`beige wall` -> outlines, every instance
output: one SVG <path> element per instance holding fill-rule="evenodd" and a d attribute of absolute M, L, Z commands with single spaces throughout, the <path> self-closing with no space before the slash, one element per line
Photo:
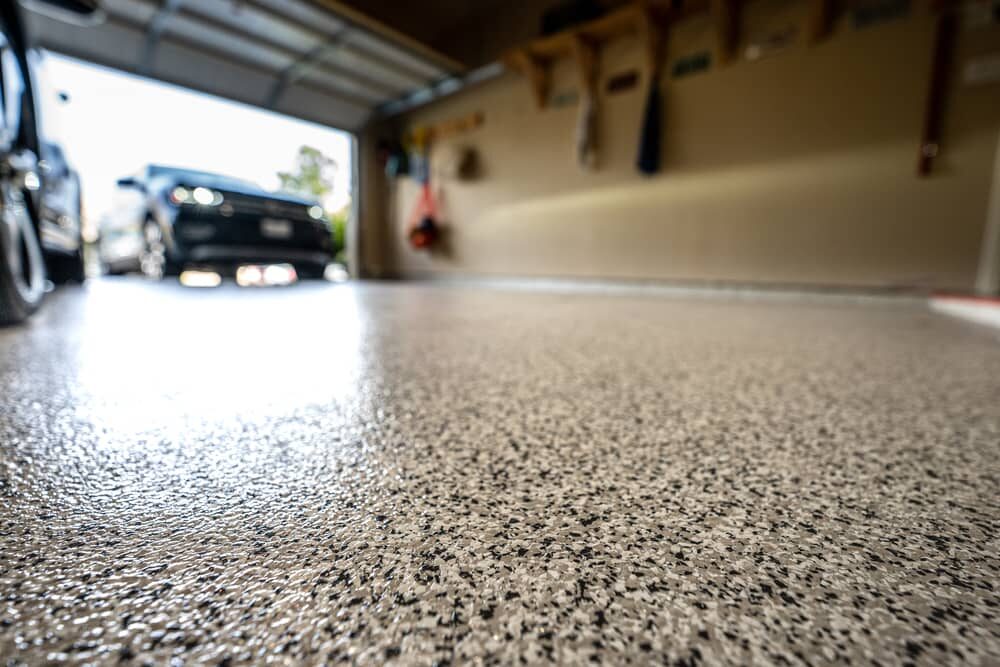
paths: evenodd
<path fill-rule="evenodd" d="M 602 164 L 597 173 L 582 172 L 573 161 L 573 142 L 577 108 L 536 110 L 524 81 L 512 73 L 401 118 L 402 127 L 445 120 L 473 111 L 485 111 L 487 123 L 479 130 L 435 146 L 433 157 L 439 161 L 455 144 L 476 148 L 484 169 L 477 182 L 440 181 L 448 230 L 448 247 L 432 254 L 411 251 L 405 243 L 405 226 L 419 187 L 408 178 L 386 183 L 373 160 L 372 139 L 386 128 L 374 129 L 363 141 L 362 252 L 367 271 L 377 275 L 447 274 L 788 283 L 854 286 L 927 286 L 968 290 L 975 282 L 1000 119 L 1000 85 L 957 86 L 950 97 L 943 151 L 929 180 L 914 175 L 934 32 L 931 17 L 917 11 L 908 19 L 857 31 L 841 19 L 832 37 L 819 46 L 796 45 L 758 62 L 742 61 L 683 79 L 665 78 L 664 171 L 650 180 L 638 175 L 634 166 L 646 86 L 601 99 Z M 798 22 L 806 4 L 763 0 L 748 6 L 743 33 L 751 36 Z M 712 31 L 706 16 L 677 25 L 671 33 L 670 59 L 711 45 Z M 633 40 L 623 39 L 606 46 L 601 62 L 605 76 L 640 66 L 641 53 Z M 1000 32 L 994 27 L 961 33 L 958 67 L 972 54 L 1000 50 Z M 576 72 L 569 61 L 555 68 L 555 91 L 576 90 Z"/>

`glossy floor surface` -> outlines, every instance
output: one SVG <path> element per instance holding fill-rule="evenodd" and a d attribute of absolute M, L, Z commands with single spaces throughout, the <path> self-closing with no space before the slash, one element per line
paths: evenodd
<path fill-rule="evenodd" d="M 992 331 L 948 319 L 912 302 L 567 293 L 417 285 L 307 286 L 267 291 L 222 289 L 199 291 L 126 280 L 57 293 L 30 325 L 0 332 L 0 663 L 319 664 L 697 663 L 722 664 L 999 664 L 1000 648 L 1000 337 Z"/>

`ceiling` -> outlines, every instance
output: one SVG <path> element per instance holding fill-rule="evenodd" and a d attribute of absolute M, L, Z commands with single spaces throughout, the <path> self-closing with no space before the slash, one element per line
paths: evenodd
<path fill-rule="evenodd" d="M 423 0 L 419 2 L 402 2 L 398 0 L 341 0 L 346 4 L 397 30 L 402 32 L 451 56 L 460 59 L 462 54 L 454 52 L 450 47 L 451 37 L 471 21 L 476 21 L 492 15 L 498 10 L 511 11 L 522 10 L 531 4 L 546 4 L 537 0 Z"/>
<path fill-rule="evenodd" d="M 75 57 L 346 130 L 359 130 L 381 107 L 462 73 L 463 65 L 428 48 L 415 39 L 336 0 L 102 0 L 107 18 L 97 26 L 71 25 L 34 12 L 25 12 L 28 28 L 38 46 Z"/>
<path fill-rule="evenodd" d="M 538 37 L 541 29 L 542 17 L 546 10 L 571 0 L 338 0 L 342 4 L 346 4 L 472 68 L 476 68 L 498 60 L 504 51 L 514 46 Z M 633 0 L 595 0 L 598 4 L 608 9 L 616 8 Z"/>

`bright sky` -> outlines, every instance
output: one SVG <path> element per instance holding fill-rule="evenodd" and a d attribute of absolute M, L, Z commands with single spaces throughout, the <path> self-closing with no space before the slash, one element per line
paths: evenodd
<path fill-rule="evenodd" d="M 80 173 L 83 186 L 84 207 L 90 219 L 96 221 L 110 208 L 116 180 L 152 163 L 202 170 L 250 180 L 272 191 L 280 187 L 276 172 L 293 170 L 299 146 L 313 146 L 335 160 L 339 168 L 331 174 L 336 192 L 324 203 L 331 212 L 339 209 L 350 201 L 351 177 L 351 137 L 346 133 L 203 94 L 47 53 L 40 72 L 43 124 L 46 137 L 62 145 L 72 166 Z M 66 104 L 56 99 L 59 92 L 66 92 L 71 99 Z"/>

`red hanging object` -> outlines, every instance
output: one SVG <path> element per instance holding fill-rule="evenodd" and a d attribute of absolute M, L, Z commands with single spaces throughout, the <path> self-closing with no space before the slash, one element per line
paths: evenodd
<path fill-rule="evenodd" d="M 430 248 L 440 236 L 440 227 L 437 221 L 437 203 L 432 191 L 429 179 L 423 183 L 421 194 L 413 213 L 410 218 L 408 235 L 411 246 L 417 250 Z"/>
<path fill-rule="evenodd" d="M 410 217 L 409 224 L 408 238 L 412 247 L 419 250 L 428 249 L 436 242 L 440 235 L 440 228 L 438 222 L 438 206 L 431 187 L 431 168 L 430 151 L 431 131 L 427 128 L 416 128 L 413 134 L 413 141 L 418 151 L 418 158 L 411 171 L 422 185 L 421 193 L 413 212 Z"/>

